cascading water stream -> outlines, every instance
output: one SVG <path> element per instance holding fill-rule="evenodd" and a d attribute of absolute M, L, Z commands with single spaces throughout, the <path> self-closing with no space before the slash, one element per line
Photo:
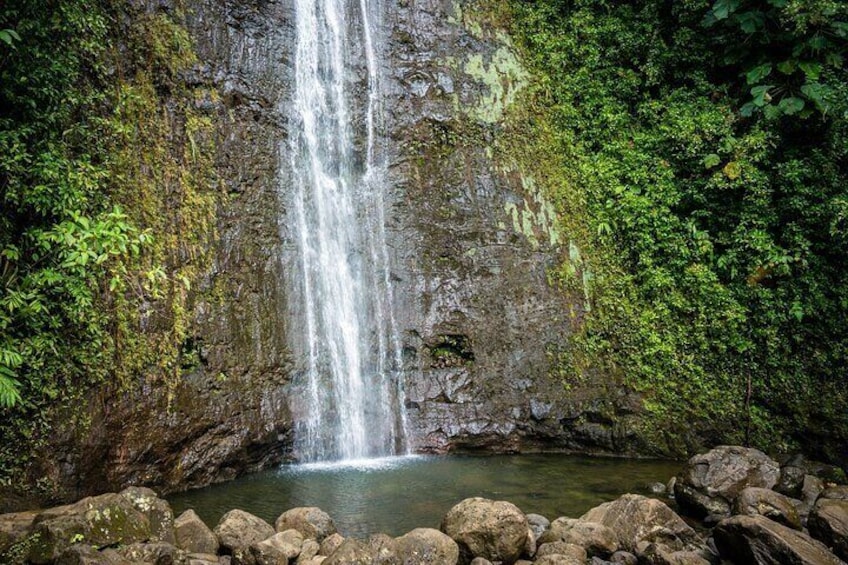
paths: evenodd
<path fill-rule="evenodd" d="M 297 399 L 295 453 L 304 462 L 360 459 L 397 454 L 405 450 L 405 422 L 401 386 L 401 354 L 394 316 L 384 211 L 385 170 L 377 134 L 380 111 L 380 86 L 375 37 L 381 6 L 367 0 L 355 3 L 342 0 L 296 0 L 295 88 L 292 102 L 290 141 L 287 147 L 292 167 L 294 227 L 299 267 L 295 280 L 289 281 L 299 308 L 293 324 L 293 349 L 299 360 L 306 398 Z"/>

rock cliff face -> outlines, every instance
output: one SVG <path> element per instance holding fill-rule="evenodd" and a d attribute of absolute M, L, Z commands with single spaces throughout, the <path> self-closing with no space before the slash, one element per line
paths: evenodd
<path fill-rule="evenodd" d="M 406 398 L 412 447 L 417 451 L 438 452 L 461 449 L 504 451 L 547 449 L 626 452 L 636 449 L 631 421 L 639 409 L 639 399 L 587 372 L 568 391 L 553 373 L 553 363 L 567 350 L 569 334 L 583 312 L 583 292 L 566 292 L 549 284 L 549 271 L 580 252 L 562 229 L 530 161 L 514 155 L 510 148 L 526 142 L 507 128 L 510 110 L 532 79 L 506 36 L 484 18 L 480 6 L 439 0 L 385 2 L 382 55 L 386 94 L 385 129 L 391 167 L 387 217 L 397 315 L 404 349 Z M 291 358 L 286 348 L 287 314 L 300 306 L 288 302 L 283 276 L 293 247 L 282 196 L 289 188 L 284 156 L 294 36 L 292 2 L 284 0 L 195 0 L 186 8 L 186 22 L 201 62 L 185 76 L 186 83 L 214 88 L 219 96 L 195 103 L 215 121 L 216 173 L 226 194 L 219 209 L 213 261 L 194 294 L 191 347 L 197 361 L 174 388 L 143 384 L 120 399 L 107 392 L 91 402 L 92 428 L 80 437 L 64 438 L 58 459 L 49 471 L 72 497 L 140 483 L 166 492 L 220 481 L 286 459 L 291 445 Z M 141 3 L 146 10 L 171 10 L 167 1 Z"/>

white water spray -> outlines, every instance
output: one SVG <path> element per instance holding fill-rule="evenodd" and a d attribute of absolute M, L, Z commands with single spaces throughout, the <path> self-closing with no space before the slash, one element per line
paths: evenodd
<path fill-rule="evenodd" d="M 299 272 L 290 274 L 297 279 L 289 281 L 298 305 L 297 318 L 290 328 L 295 354 L 300 355 L 307 398 L 298 399 L 295 449 L 298 459 L 306 462 L 352 460 L 405 453 L 406 434 L 401 383 L 402 358 L 392 306 L 393 300 L 386 241 L 384 196 L 386 175 L 377 133 L 380 119 L 380 76 L 375 42 L 381 9 L 376 0 L 296 0 L 295 89 L 292 102 L 290 141 L 287 147 L 292 170 L 294 226 L 299 261 Z"/>

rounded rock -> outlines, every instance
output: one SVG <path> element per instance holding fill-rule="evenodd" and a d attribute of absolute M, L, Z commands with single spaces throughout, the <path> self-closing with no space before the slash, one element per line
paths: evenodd
<path fill-rule="evenodd" d="M 459 558 L 459 548 L 456 542 L 443 532 L 429 528 L 418 528 L 395 539 L 397 554 L 405 565 L 425 565 L 434 564 L 455 565 Z"/>
<path fill-rule="evenodd" d="M 777 483 L 780 472 L 779 464 L 759 450 L 737 446 L 719 446 L 704 454 L 700 454 L 691 458 L 675 484 L 675 498 L 683 511 L 697 517 L 702 517 L 710 514 L 729 515 L 732 503 L 743 489 L 750 487 L 773 488 Z"/>
<path fill-rule="evenodd" d="M 337 531 L 334 522 L 327 513 L 316 507 L 297 507 L 289 510 L 280 515 L 275 522 L 275 528 L 277 532 L 293 529 L 299 531 L 305 539 L 313 538 L 320 542 Z"/>
<path fill-rule="evenodd" d="M 797 530 L 801 530 L 801 522 L 798 512 L 790 499 L 772 490 L 755 487 L 748 487 L 741 492 L 734 503 L 734 514 L 743 515 L 761 515 L 787 526 Z"/>
<path fill-rule="evenodd" d="M 459 546 L 462 561 L 467 564 L 475 557 L 482 557 L 494 562 L 500 561 L 507 565 L 515 562 L 521 555 L 527 544 L 529 526 L 526 516 L 513 504 L 503 501 L 495 501 L 477 497 L 463 500 L 449 511 L 442 521 L 441 530 L 453 539 Z"/>

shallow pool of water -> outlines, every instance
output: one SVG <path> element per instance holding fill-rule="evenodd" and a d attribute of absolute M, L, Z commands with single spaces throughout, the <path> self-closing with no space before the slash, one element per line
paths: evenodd
<path fill-rule="evenodd" d="M 398 536 L 417 527 L 438 527 L 442 517 L 455 504 L 467 497 L 477 496 L 513 502 L 526 513 L 537 513 L 553 519 L 559 516 L 577 517 L 590 508 L 628 492 L 647 494 L 650 483 L 665 482 L 680 470 L 681 464 L 667 461 L 596 458 L 541 454 L 505 456 L 415 456 L 336 464 L 291 465 L 206 488 L 175 495 L 169 498 L 176 515 L 191 507 L 212 528 L 227 510 L 238 508 L 254 514 L 272 523 L 286 509 L 301 506 L 316 506 L 330 513 L 342 535 L 361 537 L 380 532 Z"/>

